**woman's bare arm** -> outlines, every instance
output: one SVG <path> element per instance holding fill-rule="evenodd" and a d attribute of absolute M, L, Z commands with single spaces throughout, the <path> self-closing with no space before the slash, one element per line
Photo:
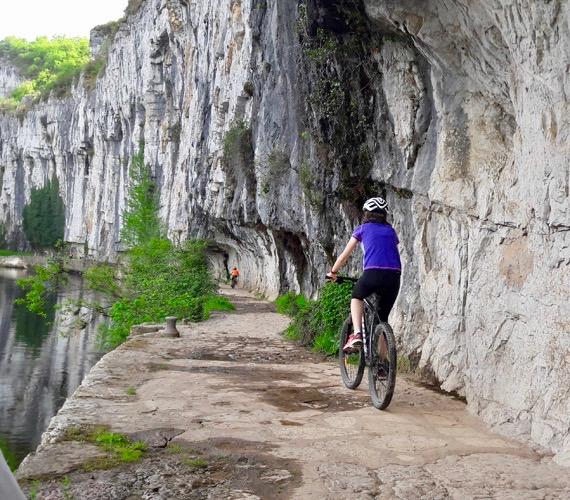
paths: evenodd
<path fill-rule="evenodd" d="M 356 247 L 358 246 L 359 242 L 355 237 L 351 237 L 345 248 L 342 253 L 341 253 L 332 267 L 330 274 L 337 274 L 338 272 L 345 264 Z"/>

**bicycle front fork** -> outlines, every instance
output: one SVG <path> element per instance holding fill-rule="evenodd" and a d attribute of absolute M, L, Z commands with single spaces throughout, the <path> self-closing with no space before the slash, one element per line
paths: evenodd
<path fill-rule="evenodd" d="M 365 359 L 368 359 L 369 351 L 368 340 L 369 336 L 368 333 L 368 326 L 365 318 L 363 314 L 362 323 L 362 330 L 363 342 L 363 346 L 365 357 Z"/>

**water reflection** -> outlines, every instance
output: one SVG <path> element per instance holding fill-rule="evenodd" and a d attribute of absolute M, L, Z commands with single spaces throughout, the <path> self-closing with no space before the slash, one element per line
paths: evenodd
<path fill-rule="evenodd" d="M 88 371 L 101 355 L 96 346 L 97 325 L 102 320 L 84 308 L 73 311 L 60 307 L 70 299 L 87 298 L 81 280 L 77 278 L 71 279 L 65 291 L 48 301 L 47 316 L 43 318 L 28 312 L 24 307 L 13 305 L 20 293 L 15 280 L 26 275 L 21 271 L 0 269 L 0 448 L 11 456 L 11 460 L 18 462 L 39 444 L 41 434 L 67 397 L 71 395 Z"/>
<path fill-rule="evenodd" d="M 53 295 L 48 298 L 46 302 L 46 317 L 32 314 L 22 305 L 14 305 L 15 333 L 16 342 L 26 345 L 30 353 L 37 357 L 41 351 L 41 348 L 45 339 L 49 334 L 55 318 L 55 306 L 57 302 L 57 296 Z"/>

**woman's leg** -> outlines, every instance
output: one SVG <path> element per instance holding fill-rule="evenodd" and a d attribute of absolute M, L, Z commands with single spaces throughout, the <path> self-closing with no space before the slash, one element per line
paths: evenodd
<path fill-rule="evenodd" d="M 384 322 L 388 322 L 388 317 L 398 295 L 400 286 L 400 273 L 386 270 L 381 274 L 383 274 L 380 287 L 378 293 L 377 309 L 380 320 Z"/>
<path fill-rule="evenodd" d="M 362 327 L 363 305 L 363 300 L 355 298 L 351 298 L 351 313 L 354 331 L 354 333 L 362 332 Z"/>
<path fill-rule="evenodd" d="M 365 298 L 375 291 L 375 281 L 371 277 L 371 272 L 365 270 L 355 285 L 352 292 L 351 309 L 351 315 L 353 324 L 354 334 L 362 332 L 363 325 L 362 324 L 363 311 L 364 307 L 363 302 Z"/>

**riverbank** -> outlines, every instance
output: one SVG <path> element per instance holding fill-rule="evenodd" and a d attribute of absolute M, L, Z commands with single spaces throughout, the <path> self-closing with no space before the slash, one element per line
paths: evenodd
<path fill-rule="evenodd" d="M 47 259 L 39 256 L 25 255 L 11 255 L 7 256 L 0 256 L 0 268 L 13 269 L 31 269 L 34 265 L 45 264 Z"/>
<path fill-rule="evenodd" d="M 37 265 L 46 265 L 49 257 L 41 255 L 11 255 L 9 256 L 0 256 L 0 268 L 15 269 L 30 270 Z M 97 264 L 96 261 L 85 259 L 65 259 L 65 270 L 70 272 L 82 274 L 84 272 L 89 268 Z"/>
<path fill-rule="evenodd" d="M 212 319 L 201 324 L 181 325 L 181 339 L 162 338 L 154 332 L 134 337 L 101 359 L 50 424 L 37 451 L 24 461 L 16 474 L 27 492 L 34 490 L 37 498 L 109 499 L 114 498 L 310 498 L 462 498 L 507 496 L 530 498 L 569 498 L 570 492 L 568 470 L 522 444 L 490 433 L 480 420 L 468 414 L 463 403 L 399 378 L 394 401 L 387 413 L 372 409 L 365 386 L 354 392 L 341 387 L 337 364 L 285 341 L 280 335 L 289 319 L 274 312 L 273 306 L 239 290 L 224 289 L 236 306 L 235 313 L 215 313 Z M 146 444 L 146 452 L 138 462 L 122 462 L 89 435 L 110 431 Z"/>

